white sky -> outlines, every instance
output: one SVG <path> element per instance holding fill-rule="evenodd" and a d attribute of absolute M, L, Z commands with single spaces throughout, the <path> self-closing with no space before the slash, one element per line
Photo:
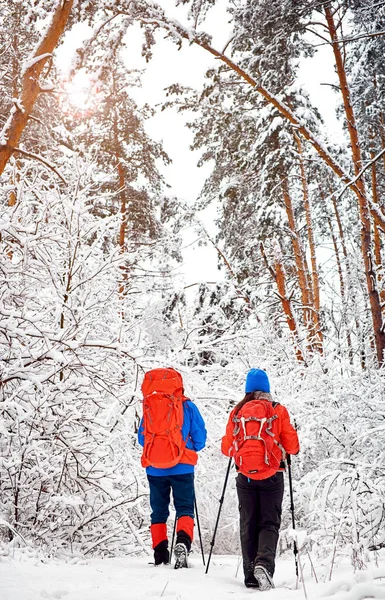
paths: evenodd
<path fill-rule="evenodd" d="M 141 56 L 142 30 L 138 27 L 133 27 L 129 30 L 127 42 L 126 63 L 128 67 L 145 69 L 142 79 L 142 89 L 133 90 L 133 95 L 138 102 L 147 102 L 153 106 L 165 99 L 164 88 L 174 83 L 199 88 L 203 85 L 205 70 L 218 64 L 216 59 L 207 52 L 195 45 L 184 43 L 181 50 L 159 33 L 152 60 L 147 65 Z M 171 186 L 168 194 L 177 196 L 191 203 L 195 201 L 210 170 L 210 164 L 198 169 L 197 164 L 199 154 L 189 149 L 192 139 L 192 135 L 185 125 L 185 116 L 177 114 L 173 109 L 158 113 L 146 123 L 146 129 L 155 140 L 162 140 L 166 151 L 172 159 L 172 165 L 161 168 L 167 181 Z M 332 55 L 329 47 L 321 46 L 316 56 L 304 60 L 300 68 L 298 84 L 303 84 L 310 94 L 313 102 L 318 107 L 328 126 L 332 138 L 341 139 L 341 128 L 335 116 L 336 94 L 328 84 L 335 82 L 335 76 L 332 66 Z M 186 232 L 186 249 L 184 253 L 184 262 L 181 272 L 185 273 L 186 285 L 203 280 L 217 281 L 223 277 L 223 271 L 217 272 L 217 253 L 212 247 L 199 247 L 193 243 L 196 238 L 195 232 Z M 230 32 L 224 4 L 210 12 L 204 29 L 213 36 L 213 45 L 219 49 L 223 48 L 229 38 Z M 79 44 L 86 31 L 83 25 L 83 29 L 75 29 L 67 38 L 66 44 L 58 53 L 59 63 L 65 68 L 70 64 L 71 54 L 68 50 Z M 175 18 L 183 24 L 187 24 L 185 7 L 176 8 L 169 0 L 157 0 L 165 9 L 167 14 Z M 202 217 L 210 234 L 215 235 L 215 207 L 210 207 Z"/>

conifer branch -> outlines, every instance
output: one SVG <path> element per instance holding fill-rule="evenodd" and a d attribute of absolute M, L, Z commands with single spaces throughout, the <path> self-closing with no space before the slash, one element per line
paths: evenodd
<path fill-rule="evenodd" d="M 376 162 L 385 155 L 385 148 L 383 148 L 374 158 L 370 160 L 352 180 L 346 184 L 341 192 L 336 196 L 336 200 L 340 199 L 346 191 L 348 189 L 359 180 L 360 180 L 365 172 Z M 385 231 L 385 217 L 379 209 L 377 205 L 372 202 L 372 199 L 368 198 L 370 205 L 372 215 L 378 225 Z"/>
<path fill-rule="evenodd" d="M 349 176 L 330 154 L 326 148 L 321 143 L 301 119 L 295 115 L 289 107 L 275 95 L 268 90 L 229 57 L 212 46 L 207 35 L 187 30 L 179 23 L 171 21 L 170 22 L 164 21 L 164 27 L 174 34 L 177 32 L 180 37 L 201 47 L 211 54 L 216 58 L 224 63 L 261 94 L 269 104 L 273 105 L 284 118 L 288 120 L 307 141 L 311 143 L 316 152 L 341 180 L 354 190 L 356 194 L 361 192 L 356 187 L 354 183 L 352 184 Z"/>

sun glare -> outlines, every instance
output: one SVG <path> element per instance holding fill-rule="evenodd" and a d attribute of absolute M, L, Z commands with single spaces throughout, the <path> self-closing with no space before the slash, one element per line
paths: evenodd
<path fill-rule="evenodd" d="M 92 85 L 89 77 L 85 72 L 80 71 L 69 81 L 64 82 L 63 87 L 63 99 L 68 108 L 66 109 L 69 111 L 73 110 L 75 112 L 88 112 L 91 110 L 92 100 Z"/>

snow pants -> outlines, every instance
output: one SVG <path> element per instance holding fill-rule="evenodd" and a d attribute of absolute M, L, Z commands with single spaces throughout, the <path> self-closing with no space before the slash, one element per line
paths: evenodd
<path fill-rule="evenodd" d="M 172 491 L 174 505 L 176 512 L 177 524 L 176 528 L 177 534 L 177 542 L 181 541 L 186 545 L 189 551 L 193 539 L 194 517 L 194 502 L 195 498 L 194 483 L 194 473 L 187 473 L 164 476 L 159 476 L 147 475 L 150 489 L 150 503 L 152 511 L 151 516 L 151 529 L 153 545 L 154 548 L 167 537 L 167 529 L 166 524 L 169 513 L 170 496 Z"/>
<path fill-rule="evenodd" d="M 273 576 L 275 568 L 275 559 L 281 521 L 282 504 L 284 488 L 283 472 L 278 472 L 267 479 L 259 480 L 250 479 L 242 474 L 238 474 L 236 481 L 236 487 L 239 501 L 240 523 L 240 536 L 245 577 L 253 573 L 255 564 L 265 567 Z"/>

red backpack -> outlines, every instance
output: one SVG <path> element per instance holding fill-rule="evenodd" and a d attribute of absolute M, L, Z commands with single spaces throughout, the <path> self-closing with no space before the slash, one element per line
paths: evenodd
<path fill-rule="evenodd" d="M 278 426 L 278 416 L 273 409 L 278 404 L 262 399 L 256 399 L 245 403 L 233 417 L 234 426 L 232 455 L 236 465 L 243 474 L 251 478 L 256 474 L 260 475 L 264 471 L 279 468 L 281 460 L 284 455 L 284 450 L 277 440 Z"/>
<path fill-rule="evenodd" d="M 157 368 L 146 373 L 142 384 L 143 400 L 143 424 L 144 444 L 141 462 L 143 467 L 169 468 L 178 464 L 185 450 L 185 443 L 182 437 L 182 429 L 184 418 L 183 403 L 186 399 L 183 394 L 183 381 L 181 375 L 172 368 Z"/>

